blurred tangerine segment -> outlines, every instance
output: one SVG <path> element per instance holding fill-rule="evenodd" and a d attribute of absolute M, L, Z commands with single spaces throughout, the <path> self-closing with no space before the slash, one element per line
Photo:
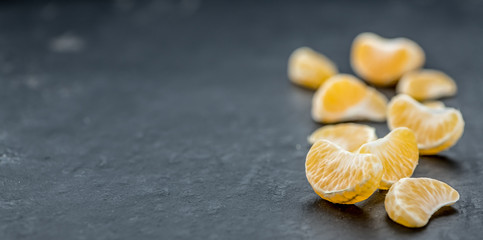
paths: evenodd
<path fill-rule="evenodd" d="M 301 86 L 312 89 L 316 89 L 320 87 L 327 79 L 334 75 L 338 73 L 337 67 L 332 61 L 322 54 L 315 51 L 307 47 L 302 47 L 295 50 L 291 55 L 289 59 L 288 68 L 288 75 L 290 80 L 294 83 Z"/>
<path fill-rule="evenodd" d="M 354 71 L 361 77 L 372 84 L 380 86 L 387 86 L 394 85 L 401 76 L 405 73 L 422 67 L 425 61 L 425 54 L 421 47 L 413 41 L 406 38 L 399 38 L 389 39 L 383 38 L 373 33 L 361 33 L 353 41 L 351 52 L 351 64 Z"/>
<path fill-rule="evenodd" d="M 455 95 L 457 91 L 457 87 L 453 79 L 441 71 L 425 69 L 425 70 L 414 71 L 406 73 L 401 79 L 398 84 L 396 89 L 398 93 L 403 93 L 408 95 L 412 97 L 417 100 L 421 101 L 431 99 L 435 99 L 443 97 L 447 97 Z"/>
<path fill-rule="evenodd" d="M 313 96 L 312 105 L 312 116 L 315 121 L 326 123 L 332 123 L 344 121 L 361 120 L 384 121 L 386 117 L 386 112 L 387 100 L 385 96 L 373 88 L 369 87 L 352 75 L 346 74 L 338 74 L 327 80 L 317 91 Z"/>

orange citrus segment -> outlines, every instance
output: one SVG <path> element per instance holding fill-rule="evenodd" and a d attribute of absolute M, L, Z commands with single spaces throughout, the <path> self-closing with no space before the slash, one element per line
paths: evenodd
<path fill-rule="evenodd" d="M 401 76 L 406 72 L 419 68 L 424 64 L 425 58 L 424 52 L 420 46 L 414 42 L 406 38 L 386 39 L 372 33 L 361 33 L 353 41 L 351 53 L 351 64 L 355 72 L 364 79 L 373 84 L 383 86 L 394 85 Z"/>
<path fill-rule="evenodd" d="M 454 145 L 460 138 L 464 130 L 464 121 L 461 114 L 458 110 L 451 108 L 436 109 L 427 107 L 406 95 L 400 94 L 392 99 L 388 106 L 388 125 L 391 130 L 400 127 L 406 127 L 414 131 L 418 144 L 420 150 L 420 154 L 436 154 Z"/>
<path fill-rule="evenodd" d="M 367 86 L 361 81 L 351 75 L 345 74 L 338 74 L 327 80 L 317 91 L 314 95 L 312 103 L 312 116 L 314 120 L 318 122 L 331 123 L 342 121 L 357 120 L 362 120 L 385 121 L 386 113 L 387 98 L 376 90 Z"/>
<path fill-rule="evenodd" d="M 440 71 L 434 70 L 421 70 L 407 73 L 402 77 L 398 84 L 396 89 L 398 93 L 403 93 L 408 95 L 419 101 L 423 100 L 432 99 L 451 96 L 455 95 L 457 91 L 457 87 L 453 79 L 444 73 Z"/>
<path fill-rule="evenodd" d="M 439 209 L 444 206 L 448 206 L 453 204 L 460 199 L 457 191 L 445 183 L 440 181 L 428 178 L 403 178 L 394 184 L 387 193 L 385 200 L 385 209 L 391 219 L 396 222 L 407 227 L 422 227 L 426 225 L 433 214 Z"/>
<path fill-rule="evenodd" d="M 331 81 L 327 88 L 329 90 L 325 92 L 323 104 L 323 108 L 330 112 L 338 113 L 343 112 L 355 105 L 361 102 L 365 99 L 367 95 L 366 86 L 361 82 L 353 81 L 349 78 L 337 78 L 336 81 Z"/>
<path fill-rule="evenodd" d="M 307 47 L 302 47 L 295 50 L 291 55 L 289 59 L 288 70 L 288 75 L 290 80 L 294 83 L 312 89 L 316 89 L 320 86 L 330 77 L 338 73 L 336 65 L 329 59 L 323 55 Z"/>
<path fill-rule="evenodd" d="M 371 153 L 381 160 L 384 171 L 379 187 L 381 189 L 388 189 L 401 178 L 410 177 L 413 173 L 418 163 L 419 153 L 415 136 L 412 130 L 404 127 L 396 128 L 383 138 L 365 144 L 359 149 L 359 153 Z"/>
<path fill-rule="evenodd" d="M 445 141 L 441 144 L 434 147 L 422 149 L 419 151 L 421 155 L 434 155 L 439 153 L 453 146 L 461 137 L 464 131 L 464 123 L 461 117 L 461 120 L 457 126 L 453 134 L 450 135 L 449 139 Z"/>
<path fill-rule="evenodd" d="M 439 101 L 427 101 L 422 103 L 423 105 L 429 108 L 436 109 L 443 109 L 445 108 L 445 104 L 443 102 Z"/>
<path fill-rule="evenodd" d="M 307 155 L 306 160 L 306 176 L 314 191 L 322 198 L 334 203 L 347 204 L 353 204 L 367 199 L 377 188 L 381 179 L 383 171 L 381 162 L 371 154 L 360 154 L 348 152 L 337 145 L 326 140 L 319 140 L 312 146 Z"/>
<path fill-rule="evenodd" d="M 375 89 L 373 88 L 368 87 L 367 89 L 368 93 L 367 101 L 363 102 L 365 103 L 364 109 L 365 108 L 367 112 L 374 114 L 372 118 L 372 120 L 378 121 L 382 121 L 386 119 L 386 114 L 388 101 L 386 97 L 381 93 Z"/>
<path fill-rule="evenodd" d="M 359 149 L 359 147 L 365 143 L 378 139 L 377 138 L 374 128 L 366 125 L 350 123 L 341 123 L 343 124 L 332 125 L 328 125 L 320 128 L 315 131 L 308 137 L 308 143 L 313 144 L 318 140 L 324 139 L 332 142 L 338 145 L 348 151 L 353 152 Z"/>

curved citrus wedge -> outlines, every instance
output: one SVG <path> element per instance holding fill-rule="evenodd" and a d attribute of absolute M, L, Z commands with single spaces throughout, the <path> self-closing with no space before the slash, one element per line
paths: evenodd
<path fill-rule="evenodd" d="M 433 214 L 439 209 L 444 206 L 448 206 L 453 204 L 459 200 L 459 193 L 454 189 L 445 183 L 440 181 L 428 178 L 403 178 L 394 184 L 387 193 L 385 200 L 385 209 L 391 219 L 396 222 L 407 227 L 422 227 L 426 225 Z"/>
<path fill-rule="evenodd" d="M 312 146 L 307 155 L 305 164 L 306 170 L 306 176 L 313 189 L 320 197 L 333 203 L 348 204 L 356 203 L 367 199 L 377 188 L 381 179 L 383 171 L 381 161 L 371 154 L 360 154 L 348 152 L 337 145 L 326 140 L 319 140 Z"/>
<path fill-rule="evenodd" d="M 329 59 L 323 55 L 307 47 L 302 47 L 295 50 L 291 55 L 289 59 L 288 68 L 288 75 L 290 80 L 294 83 L 302 86 L 307 88 L 316 89 L 326 81 L 330 77 L 338 73 L 336 65 Z"/>
<path fill-rule="evenodd" d="M 419 101 L 430 99 L 434 99 L 438 98 L 451 96 L 455 95 L 457 91 L 457 87 L 453 79 L 444 73 L 440 71 L 434 70 L 422 70 L 418 71 L 415 71 L 404 74 L 397 86 L 396 91 L 399 93 L 403 93 L 408 95 Z"/>
<path fill-rule="evenodd" d="M 413 173 L 418 163 L 419 153 L 415 136 L 412 130 L 404 127 L 396 128 L 383 138 L 365 144 L 359 149 L 359 153 L 369 153 L 374 155 L 381 160 L 384 171 L 379 187 L 381 189 L 388 189 L 397 181 L 402 178 L 410 177 Z"/>
<path fill-rule="evenodd" d="M 387 100 L 385 96 L 374 89 L 367 86 L 361 81 L 349 74 L 338 74 L 328 79 L 317 91 L 313 96 L 312 105 L 312 116 L 314 120 L 318 122 L 331 123 L 342 121 L 357 120 L 385 121 L 386 113 Z"/>
<path fill-rule="evenodd" d="M 341 123 L 343 124 L 329 125 L 320 128 L 315 131 L 308 137 L 308 143 L 313 144 L 318 140 L 324 139 L 332 142 L 338 145 L 344 149 L 348 151 L 353 152 L 357 150 L 364 144 L 368 142 L 376 140 L 377 138 L 374 128 L 366 125 L 351 123 Z"/>
<path fill-rule="evenodd" d="M 394 85 L 403 74 L 409 71 L 419 68 L 424 64 L 425 58 L 424 52 L 418 44 L 406 38 L 402 38 L 386 39 L 372 33 L 361 33 L 353 41 L 351 52 L 351 64 L 355 72 L 360 76 L 369 82 L 376 85 L 385 86 Z"/>
<path fill-rule="evenodd" d="M 414 131 L 418 144 L 420 154 L 436 154 L 453 146 L 460 138 L 464 130 L 464 121 L 460 111 L 452 108 L 444 108 L 440 109 L 427 107 L 406 95 L 400 94 L 392 99 L 388 106 L 388 125 L 391 130 L 400 127 L 406 127 Z"/>
<path fill-rule="evenodd" d="M 423 105 L 429 108 L 436 109 L 443 109 L 445 108 L 445 104 L 443 102 L 439 101 L 427 101 L 422 103 Z"/>

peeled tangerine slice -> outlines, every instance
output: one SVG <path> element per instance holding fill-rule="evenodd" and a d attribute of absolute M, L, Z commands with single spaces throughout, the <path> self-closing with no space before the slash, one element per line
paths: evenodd
<path fill-rule="evenodd" d="M 443 109 L 445 108 L 445 104 L 443 102 L 439 101 L 427 101 L 422 103 L 423 105 L 429 108 L 436 109 Z"/>
<path fill-rule="evenodd" d="M 428 155 L 432 154 L 436 154 L 453 146 L 460 138 L 464 130 L 464 121 L 460 111 L 453 108 L 431 108 L 427 107 L 406 95 L 400 94 L 392 99 L 388 106 L 388 124 L 390 129 L 394 129 L 398 127 L 406 127 L 414 131 L 417 140 L 420 153 Z"/>
<path fill-rule="evenodd" d="M 373 88 L 367 86 L 361 81 L 349 74 L 338 74 L 327 80 L 317 91 L 314 95 L 312 102 L 312 117 L 316 122 L 330 123 L 353 120 L 361 120 L 384 121 L 386 117 L 386 112 L 387 100 L 385 96 Z"/>
<path fill-rule="evenodd" d="M 320 86 L 330 77 L 338 73 L 336 65 L 329 59 L 323 55 L 307 47 L 302 47 L 295 50 L 291 55 L 289 59 L 288 70 L 288 75 L 290 80 L 294 83 L 312 89 L 316 89 Z"/>
<path fill-rule="evenodd" d="M 408 95 L 419 101 L 430 99 L 434 99 L 438 98 L 451 96 L 455 95 L 457 91 L 457 87 L 453 79 L 444 73 L 440 71 L 434 70 L 421 70 L 407 73 L 402 77 L 398 84 L 396 89 L 398 93 L 403 93 Z"/>
<path fill-rule="evenodd" d="M 406 38 L 402 38 L 386 39 L 372 33 L 361 33 L 353 41 L 351 53 L 351 64 L 355 72 L 370 83 L 381 86 L 385 86 L 394 85 L 401 76 L 407 72 L 421 67 L 425 61 L 425 54 L 421 47 L 413 41 Z"/>
<path fill-rule="evenodd" d="M 412 130 L 404 127 L 396 128 L 383 138 L 365 144 L 359 149 L 359 153 L 369 153 L 374 155 L 381 160 L 384 171 L 379 187 L 381 189 L 388 189 L 401 178 L 410 177 L 413 173 L 418 163 L 419 153 L 415 136 Z"/>
<path fill-rule="evenodd" d="M 454 189 L 445 183 L 440 181 L 428 178 L 403 178 L 392 186 L 385 198 L 385 209 L 391 219 L 396 222 L 407 227 L 411 227 L 413 228 L 425 226 L 433 214 L 439 209 L 444 206 L 450 206 L 459 200 L 459 193 Z"/>
<path fill-rule="evenodd" d="M 344 149 L 348 151 L 353 152 L 357 150 L 364 144 L 368 142 L 376 140 L 377 138 L 374 128 L 366 125 L 351 123 L 341 123 L 343 124 L 329 125 L 320 128 L 315 131 L 308 137 L 308 143 L 313 144 L 318 140 L 324 139 L 332 142 L 338 145 Z"/>
<path fill-rule="evenodd" d="M 356 203 L 367 199 L 377 188 L 382 177 L 383 169 L 380 160 L 371 154 L 361 154 L 348 152 L 337 145 L 326 140 L 319 140 L 312 146 L 307 155 L 306 160 L 306 176 L 313 189 L 320 197 L 333 203 L 348 204 Z"/>

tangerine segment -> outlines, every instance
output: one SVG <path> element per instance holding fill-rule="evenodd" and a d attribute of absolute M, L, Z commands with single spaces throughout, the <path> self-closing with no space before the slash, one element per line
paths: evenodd
<path fill-rule="evenodd" d="M 379 189 L 388 189 L 401 178 L 410 177 L 413 173 L 418 163 L 419 155 L 416 139 L 413 131 L 405 127 L 401 127 L 395 129 L 383 138 L 365 144 L 359 149 L 359 153 L 371 153 L 381 160 L 384 171 L 381 181 L 379 185 Z"/>
<path fill-rule="evenodd" d="M 461 120 L 456 127 L 455 133 L 451 134 L 450 138 L 441 144 L 437 146 L 430 148 L 420 149 L 419 153 L 422 155 L 434 155 L 451 147 L 460 139 L 464 131 L 464 124 L 463 120 Z"/>
<path fill-rule="evenodd" d="M 306 176 L 313 189 L 320 197 L 333 203 L 348 204 L 356 203 L 365 200 L 377 189 L 383 173 L 383 169 L 380 160 L 371 154 L 361 154 L 348 152 L 337 145 L 326 140 L 319 140 L 312 146 L 307 155 L 306 160 Z"/>
<path fill-rule="evenodd" d="M 436 109 L 427 107 L 406 95 L 400 94 L 392 99 L 388 106 L 388 125 L 391 130 L 400 127 L 406 127 L 414 131 L 418 144 L 420 150 L 420 154 L 435 154 L 447 149 L 454 145 L 460 138 L 464 130 L 464 121 L 461 114 L 458 110 L 451 108 Z"/>
<path fill-rule="evenodd" d="M 318 140 L 324 139 L 332 142 L 338 145 L 344 149 L 348 151 L 353 152 L 357 150 L 364 144 L 368 142 L 376 140 L 377 138 L 374 128 L 366 125 L 351 123 L 341 123 L 343 124 L 329 125 L 320 128 L 315 131 L 308 137 L 308 143 L 313 144 Z"/>
<path fill-rule="evenodd" d="M 410 72 L 405 74 L 401 79 L 398 84 L 396 89 L 398 93 L 403 93 L 408 95 L 419 101 L 430 99 L 434 99 L 438 98 L 451 96 L 455 95 L 457 91 L 457 87 L 453 79 L 444 73 L 440 71 L 426 69 L 428 70 L 423 70 Z"/>
<path fill-rule="evenodd" d="M 353 41 L 351 52 L 351 64 L 355 72 L 360 76 L 369 82 L 376 85 L 385 86 L 394 85 L 401 76 L 407 72 L 421 67 L 425 61 L 425 54 L 421 47 L 413 41 L 406 38 L 399 38 L 389 39 L 383 38 L 373 33 L 361 33 Z"/>
<path fill-rule="evenodd" d="M 445 104 L 443 102 L 439 101 L 427 101 L 422 103 L 423 105 L 429 108 L 436 109 L 443 109 L 445 108 Z"/>
<path fill-rule="evenodd" d="M 342 121 L 357 120 L 363 120 L 384 121 L 386 116 L 387 99 L 383 95 L 373 88 L 367 87 L 364 83 L 353 76 L 348 74 L 338 74 L 327 80 L 325 84 L 320 87 L 314 95 L 312 102 L 312 116 L 314 120 L 318 122 L 331 123 Z"/>
<path fill-rule="evenodd" d="M 302 47 L 295 50 L 291 55 L 289 59 L 288 70 L 288 75 L 290 80 L 294 83 L 308 88 L 315 89 L 319 88 L 328 78 L 338 73 L 337 67 L 332 61 L 322 54 L 315 51 L 307 47 Z"/>
<path fill-rule="evenodd" d="M 386 97 L 381 93 L 375 89 L 370 87 L 367 88 L 368 94 L 367 101 L 363 102 L 366 104 L 361 108 L 366 109 L 366 111 L 372 116 L 369 120 L 380 121 L 384 121 L 386 118 L 386 114 L 388 101 Z"/>
<path fill-rule="evenodd" d="M 387 193 L 385 200 L 385 209 L 391 219 L 396 222 L 407 227 L 411 227 L 413 228 L 425 226 L 433 214 L 439 209 L 444 206 L 450 206 L 459 200 L 459 193 L 446 183 L 434 179 L 426 178 L 403 178 L 394 184 Z"/>

